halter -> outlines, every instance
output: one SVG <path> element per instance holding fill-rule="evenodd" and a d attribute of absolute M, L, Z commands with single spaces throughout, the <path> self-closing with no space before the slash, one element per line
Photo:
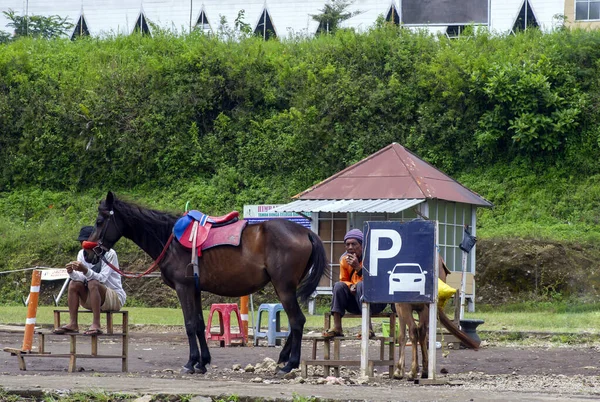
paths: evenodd
<path fill-rule="evenodd" d="M 91 249 L 95 254 L 97 256 L 112 269 L 120 275 L 129 278 L 138 278 L 149 274 L 159 268 L 158 264 L 164 257 L 174 237 L 172 233 L 166 243 L 160 255 L 146 271 L 142 273 L 138 273 L 123 271 L 113 265 L 105 258 L 105 253 L 111 249 L 103 245 L 103 241 L 106 230 L 112 220 L 121 238 L 123 235 L 114 218 L 114 210 L 109 210 L 109 217 L 107 223 L 102 228 L 99 239 L 96 246 Z"/>

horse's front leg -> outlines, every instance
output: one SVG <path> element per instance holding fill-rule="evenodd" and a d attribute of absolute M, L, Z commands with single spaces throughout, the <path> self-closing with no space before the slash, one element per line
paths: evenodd
<path fill-rule="evenodd" d="M 205 374 L 207 370 L 206 365 L 211 363 L 211 357 L 209 349 L 207 344 L 206 337 L 205 329 L 206 329 L 204 320 L 203 315 L 201 299 L 201 294 L 199 291 L 196 298 L 195 309 L 195 314 L 197 318 L 196 332 L 196 336 L 200 344 L 201 360 L 194 366 L 201 374 Z"/>
<path fill-rule="evenodd" d="M 198 318 L 196 313 L 195 298 L 195 293 L 193 285 L 191 286 L 176 285 L 176 290 L 182 309 L 184 317 L 184 322 L 186 334 L 188 338 L 189 348 L 189 360 L 182 368 L 181 373 L 186 374 L 191 374 L 195 372 L 194 366 L 200 362 L 200 355 L 196 338 L 198 323 Z"/>

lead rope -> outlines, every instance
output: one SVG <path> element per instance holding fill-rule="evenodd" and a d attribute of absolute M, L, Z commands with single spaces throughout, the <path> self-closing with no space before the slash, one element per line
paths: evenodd
<path fill-rule="evenodd" d="M 158 265 L 165 255 L 173 239 L 173 234 L 171 234 L 161 253 L 157 259 L 153 263 L 145 272 L 137 274 L 136 273 L 123 271 L 116 267 L 107 260 L 104 254 L 100 256 L 103 261 L 112 269 L 119 274 L 127 278 L 139 278 L 149 274 L 156 270 L 159 266 Z"/>

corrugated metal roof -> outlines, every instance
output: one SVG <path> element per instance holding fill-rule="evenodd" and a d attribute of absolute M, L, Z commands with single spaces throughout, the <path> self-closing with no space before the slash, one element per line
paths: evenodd
<path fill-rule="evenodd" d="M 385 200 L 371 199 L 350 199 L 348 200 L 300 200 L 272 209 L 271 212 L 320 212 L 343 213 L 353 212 L 376 213 L 397 213 L 421 203 L 426 199 L 389 199 Z"/>
<path fill-rule="evenodd" d="M 415 155 L 402 146 L 396 143 L 392 143 L 384 148 L 299 194 L 294 197 L 303 200 L 329 200 L 333 199 L 342 200 L 372 199 L 391 200 L 420 199 L 437 199 L 491 208 L 493 204 Z"/>

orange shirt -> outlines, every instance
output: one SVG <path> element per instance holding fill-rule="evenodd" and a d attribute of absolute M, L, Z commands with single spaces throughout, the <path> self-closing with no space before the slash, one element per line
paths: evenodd
<path fill-rule="evenodd" d="M 359 282 L 363 280 L 363 276 L 358 274 L 348 263 L 345 257 L 347 253 L 344 253 L 340 258 L 340 280 L 350 286 Z M 362 260 L 359 265 L 362 267 Z"/>

